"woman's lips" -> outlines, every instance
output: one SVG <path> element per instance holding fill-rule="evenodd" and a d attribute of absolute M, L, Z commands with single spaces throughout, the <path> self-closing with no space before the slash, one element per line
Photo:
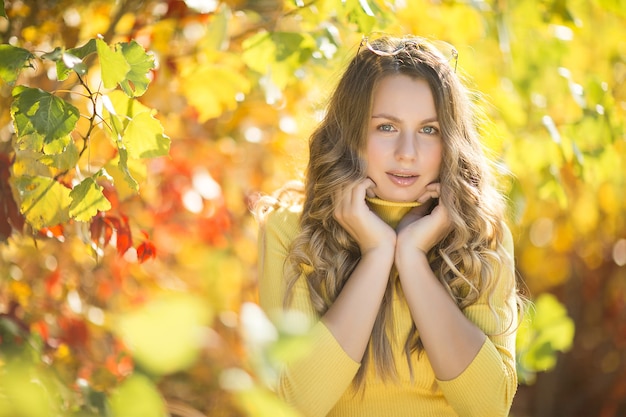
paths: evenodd
<path fill-rule="evenodd" d="M 418 179 L 420 175 L 409 173 L 404 173 L 388 172 L 387 175 L 391 182 L 399 186 L 405 187 L 413 185 Z"/>

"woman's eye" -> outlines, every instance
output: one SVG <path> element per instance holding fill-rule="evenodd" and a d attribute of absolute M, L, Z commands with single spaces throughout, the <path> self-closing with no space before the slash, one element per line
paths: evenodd
<path fill-rule="evenodd" d="M 383 124 L 378 126 L 378 130 L 382 131 L 383 132 L 392 132 L 395 130 L 392 124 Z"/>
<path fill-rule="evenodd" d="M 439 131 L 436 127 L 432 126 L 426 126 L 421 130 L 426 134 L 427 134 L 431 135 L 439 133 Z"/>

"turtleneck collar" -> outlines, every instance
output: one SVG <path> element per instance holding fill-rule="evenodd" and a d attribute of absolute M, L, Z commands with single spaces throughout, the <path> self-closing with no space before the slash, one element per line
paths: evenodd
<path fill-rule="evenodd" d="M 408 202 L 396 202 L 384 200 L 377 198 L 366 197 L 366 200 L 370 209 L 378 215 L 385 222 L 395 229 L 400 221 L 404 216 L 407 213 L 413 208 L 423 204 L 416 201 Z"/>

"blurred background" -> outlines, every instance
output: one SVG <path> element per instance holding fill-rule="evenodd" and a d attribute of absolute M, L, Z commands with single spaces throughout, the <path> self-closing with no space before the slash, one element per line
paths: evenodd
<path fill-rule="evenodd" d="M 411 33 L 452 43 L 459 52 L 458 69 L 475 96 L 485 145 L 497 168 L 509 205 L 509 222 L 515 238 L 518 275 L 532 304 L 518 334 L 519 389 L 510 415 L 516 417 L 626 417 L 626 90 L 626 1 L 618 0 L 429 1 L 425 0 L 101 0 L 0 0 L 0 397 L 0 416 L 296 416 L 265 387 L 275 376 L 276 364 L 301 349 L 305 342 L 295 326 L 272 327 L 256 305 L 256 223 L 249 209 L 261 193 L 270 193 L 290 179 L 298 179 L 306 162 L 308 136 L 324 108 L 325 99 L 364 34 L 376 31 L 398 34 Z"/>

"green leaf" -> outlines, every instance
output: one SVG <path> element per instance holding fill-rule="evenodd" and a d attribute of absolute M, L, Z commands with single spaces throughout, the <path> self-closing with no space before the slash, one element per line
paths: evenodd
<path fill-rule="evenodd" d="M 71 141 L 62 153 L 50 155 L 44 155 L 38 158 L 39 162 L 40 162 L 49 167 L 52 167 L 57 169 L 63 171 L 71 169 L 78 163 L 79 157 L 79 153 L 78 149 L 73 141 Z"/>
<path fill-rule="evenodd" d="M 62 59 L 63 51 L 61 47 L 56 47 L 53 51 L 46 53 L 42 54 L 40 58 L 50 60 L 55 62 L 59 60 L 60 59 Z"/>
<path fill-rule="evenodd" d="M 228 32 L 229 20 L 232 19 L 232 13 L 230 9 L 223 4 L 216 13 L 215 12 L 207 28 L 207 32 L 201 43 L 203 48 L 207 48 L 211 50 L 218 51 L 225 49 L 228 43 Z"/>
<path fill-rule="evenodd" d="M 358 27 L 359 32 L 368 33 L 372 31 L 377 19 L 374 15 L 369 3 L 365 0 L 346 0 L 345 3 L 348 19 L 351 22 L 355 23 Z"/>
<path fill-rule="evenodd" d="M 102 193 L 103 187 L 99 186 L 93 177 L 89 177 L 84 179 L 81 183 L 74 187 L 70 194 L 72 201 L 69 210 L 69 215 L 76 220 L 84 222 L 88 222 L 100 211 L 107 211 L 111 209 L 111 204 Z"/>
<path fill-rule="evenodd" d="M 10 356 L 3 364 L 1 369 L 0 388 L 0 416 L 6 417 L 11 416 L 24 416 L 35 417 L 56 416 L 63 415 L 59 399 L 61 395 L 61 383 L 49 369 L 33 362 L 25 357 Z"/>
<path fill-rule="evenodd" d="M 271 37 L 271 33 L 261 31 L 243 41 L 242 45 L 244 50 L 242 57 L 245 64 L 250 68 L 257 72 L 264 74 L 273 60 L 275 53 L 276 47 Z"/>
<path fill-rule="evenodd" d="M 83 62 L 81 58 L 75 56 L 69 53 L 62 53 L 62 60 L 66 67 L 74 71 L 79 75 L 85 75 L 87 71 L 87 65 Z"/>
<path fill-rule="evenodd" d="M 137 114 L 144 112 L 151 112 L 152 110 L 148 107 L 142 104 L 137 100 L 128 96 L 123 92 L 119 90 L 114 90 L 103 96 L 103 104 L 106 110 L 104 116 L 108 115 L 109 122 L 115 136 L 120 140 L 127 125 Z"/>
<path fill-rule="evenodd" d="M 123 339 L 131 351 L 134 359 L 146 369 L 155 374 L 163 375 L 186 369 L 195 361 L 200 351 L 201 346 L 200 331 L 209 321 L 212 315 L 206 302 L 193 294 L 166 294 L 154 299 L 132 311 L 120 315 L 116 321 L 115 330 Z"/>
<path fill-rule="evenodd" d="M 68 49 L 63 55 L 63 59 L 56 61 L 57 79 L 60 81 L 66 80 L 73 68 L 80 74 L 86 71 L 86 66 L 84 63 L 78 64 L 71 58 L 74 57 L 82 61 L 88 55 L 96 52 L 96 41 L 92 39 L 85 44 L 77 48 Z M 70 64 L 72 68 L 69 67 L 66 62 Z"/>
<path fill-rule="evenodd" d="M 121 50 L 116 47 L 115 49 L 111 49 L 107 43 L 100 39 L 96 39 L 96 48 L 100 60 L 102 80 L 105 88 L 113 88 L 117 86 L 117 84 L 123 82 L 131 68 Z"/>
<path fill-rule="evenodd" d="M 8 19 L 8 15 L 7 17 L 4 5 L 4 0 L 0 0 L 0 16 L 4 17 Z"/>
<path fill-rule="evenodd" d="M 168 155 L 169 151 L 170 141 L 169 137 L 165 135 L 161 123 L 148 112 L 144 112 L 136 115 L 128 124 L 123 134 L 122 141 L 128 152 L 130 158 L 150 158 Z"/>
<path fill-rule="evenodd" d="M 0 47 L 0 79 L 10 85 L 14 84 L 22 69 L 26 67 L 30 67 L 29 61 L 35 57 L 31 52 L 25 49 L 6 44 L 2 44 Z"/>
<path fill-rule="evenodd" d="M 310 35 L 293 32 L 260 32 L 243 42 L 244 51 L 242 57 L 243 61 L 248 67 L 261 74 L 270 74 L 275 85 L 282 89 L 293 79 L 294 72 L 311 57 L 317 46 L 314 39 Z"/>
<path fill-rule="evenodd" d="M 517 336 L 518 370 L 524 382 L 532 382 L 535 372 L 548 370 L 556 366 L 557 352 L 569 350 L 573 341 L 575 326 L 573 321 L 567 314 L 565 307 L 552 295 L 548 293 L 543 293 L 536 299 L 534 309 L 527 310 L 527 316 L 518 330 Z"/>
<path fill-rule="evenodd" d="M 140 160 L 128 160 L 126 150 L 122 148 L 118 151 L 118 155 L 107 162 L 103 168 L 112 179 L 110 181 L 115 184 L 116 191 L 120 200 L 124 200 L 136 194 L 138 190 L 138 183 L 144 181 L 147 176 L 147 168 L 145 163 Z"/>
<path fill-rule="evenodd" d="M 246 411 L 246 415 L 255 416 L 271 416 L 294 417 L 302 416 L 300 413 L 291 407 L 272 392 L 258 387 L 252 387 L 248 389 L 235 390 L 234 397 L 240 407 Z"/>
<path fill-rule="evenodd" d="M 27 222 L 36 230 L 66 222 L 69 218 L 68 208 L 71 203 L 70 190 L 52 178 L 39 176 L 33 177 L 24 176 L 12 179 L 13 186 L 18 192 L 20 203 L 20 210 L 25 217 Z"/>
<path fill-rule="evenodd" d="M 165 417 L 168 415 L 164 401 L 159 391 L 154 383 L 147 376 L 137 373 L 135 373 L 126 379 L 116 388 L 112 392 L 109 399 L 112 417 Z"/>
<path fill-rule="evenodd" d="M 57 154 L 63 152 L 71 140 L 69 135 L 74 129 L 79 118 L 79 112 L 77 108 L 65 101 L 49 93 L 39 89 L 18 86 L 13 89 L 14 100 L 11 106 L 11 114 L 14 120 L 15 127 L 21 149 L 28 148 L 37 151 L 42 151 L 47 154 Z"/>
<path fill-rule="evenodd" d="M 134 41 L 121 44 L 121 51 L 125 59 L 130 66 L 130 70 L 126 75 L 126 79 L 120 82 L 121 89 L 130 97 L 136 97 L 144 94 L 150 82 L 148 75 L 151 70 L 155 67 L 153 56 L 147 54 L 141 45 Z"/>
<path fill-rule="evenodd" d="M 545 338 L 555 350 L 567 350 L 571 345 L 574 334 L 574 324 L 571 318 L 567 314 L 565 307 L 551 294 L 545 293 L 540 295 L 536 302 L 536 313 L 534 319 L 534 326 L 539 332 L 543 332 Z"/>
<path fill-rule="evenodd" d="M 15 153 L 15 160 L 12 166 L 12 173 L 14 177 L 27 176 L 33 177 L 37 176 L 52 177 L 54 176 L 53 170 L 43 161 L 41 159 L 43 155 L 39 152 L 36 152 L 28 149 L 24 150 L 17 149 Z"/>
<path fill-rule="evenodd" d="M 128 153 L 126 149 L 122 148 L 118 148 L 119 158 L 118 167 L 123 175 L 124 179 L 127 184 L 134 192 L 138 192 L 138 184 L 137 182 L 131 173 L 128 162 Z"/>
<path fill-rule="evenodd" d="M 361 8 L 366 15 L 371 17 L 375 17 L 374 11 L 372 9 L 367 0 L 359 0 L 359 3 Z"/>

